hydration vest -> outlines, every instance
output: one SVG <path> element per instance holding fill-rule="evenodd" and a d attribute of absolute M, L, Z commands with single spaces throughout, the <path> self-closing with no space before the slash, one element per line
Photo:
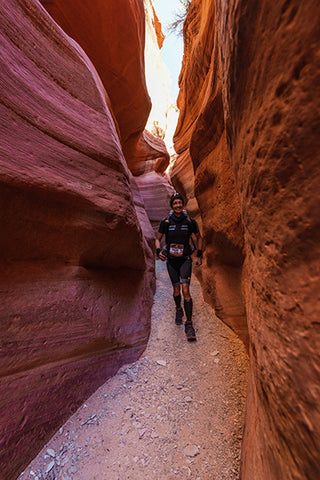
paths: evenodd
<path fill-rule="evenodd" d="M 176 223 L 173 219 L 172 217 L 173 213 L 173 209 L 172 211 L 171 209 L 168 215 L 165 220 L 165 223 L 169 225 Z M 192 225 L 191 219 L 189 215 L 186 210 L 183 210 L 182 213 L 184 215 L 186 223 L 191 227 Z"/>
<path fill-rule="evenodd" d="M 166 226 L 166 240 L 167 240 L 170 230 L 175 230 L 179 224 L 179 229 L 181 232 L 185 232 L 187 228 L 190 233 L 189 240 L 187 244 L 185 243 L 186 239 L 178 241 L 178 239 L 172 243 L 167 243 L 166 248 L 169 253 L 170 245 L 177 244 L 181 244 L 181 241 L 184 245 L 184 257 L 190 255 L 194 250 L 192 239 L 191 240 L 192 244 L 190 244 L 190 240 L 192 232 L 192 221 L 186 210 L 183 210 L 183 218 L 177 222 L 173 217 L 173 210 L 171 210 L 168 215 L 164 221 Z M 169 257 L 170 259 L 170 254 Z"/>

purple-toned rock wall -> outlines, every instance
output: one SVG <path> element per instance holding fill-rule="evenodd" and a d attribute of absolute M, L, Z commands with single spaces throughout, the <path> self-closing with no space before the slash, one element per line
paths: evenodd
<path fill-rule="evenodd" d="M 123 363 L 136 359 L 145 348 L 149 334 L 151 309 L 154 287 L 153 233 L 145 213 L 142 201 L 122 152 L 121 144 L 108 97 L 93 65 L 81 48 L 57 26 L 36 0 L 7 0 L 0 8 L 2 54 L 1 59 L 1 105 L 0 188 L 1 218 L 0 251 L 1 260 L 0 283 L 1 317 L 0 446 L 1 479 L 12 480 L 52 434 L 81 403 Z M 134 18 L 132 30 L 138 27 Z"/>

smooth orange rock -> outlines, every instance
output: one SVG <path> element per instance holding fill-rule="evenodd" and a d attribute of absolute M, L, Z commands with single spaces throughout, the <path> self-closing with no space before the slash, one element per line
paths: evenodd
<path fill-rule="evenodd" d="M 133 141 L 127 144 L 125 151 L 126 158 L 128 159 L 128 165 L 130 169 L 135 176 L 138 176 L 151 171 L 155 171 L 159 173 L 163 173 L 168 165 L 169 163 L 169 156 L 164 141 L 160 138 L 156 137 L 146 130 L 137 138 L 133 138 Z"/>
<path fill-rule="evenodd" d="M 174 189 L 169 182 L 167 177 L 160 175 L 153 171 L 145 174 L 135 178 L 135 179 L 144 202 L 144 207 L 147 213 L 152 226 L 154 227 L 154 231 L 157 232 L 161 220 L 167 215 L 170 210 L 170 196 L 174 193 Z"/>
<path fill-rule="evenodd" d="M 156 13 L 153 5 L 152 4 L 153 19 L 152 23 L 155 31 L 159 48 L 160 49 L 162 48 L 165 37 L 165 36 L 162 31 L 162 26 Z"/>
<path fill-rule="evenodd" d="M 126 143 L 130 136 L 143 131 L 150 111 L 151 105 L 145 82 L 144 63 L 144 40 L 145 30 L 144 7 L 142 0 L 84 0 L 80 2 L 76 0 L 40 0 L 43 5 L 65 32 L 80 44 L 94 65 L 110 98 L 111 104 L 121 132 L 122 146 Z"/>
<path fill-rule="evenodd" d="M 0 404 L 1 442 L 0 451 L 1 479 L 12 480 L 35 455 L 52 434 L 88 396 L 124 363 L 136 359 L 144 349 L 148 340 L 154 279 L 153 233 L 143 208 L 143 204 L 123 155 L 115 123 L 106 103 L 107 95 L 92 64 L 81 48 L 62 31 L 37 1 L 8 0 L 0 6 L 2 52 L 1 61 L 1 129 L 2 139 L 0 163 L 1 197 L 0 279 L 1 317 L 1 367 Z"/>
<path fill-rule="evenodd" d="M 163 143 L 151 138 L 151 134 L 144 131 L 151 108 L 151 101 L 146 87 L 144 54 L 145 34 L 145 17 L 143 0 L 84 0 L 79 3 L 77 0 L 40 0 L 43 5 L 65 32 L 78 42 L 87 54 L 98 72 L 107 93 L 112 113 L 119 127 L 122 149 L 128 165 L 133 175 L 140 175 L 149 167 L 143 164 L 157 158 L 157 172 L 160 167 L 163 172 L 169 162 L 169 156 Z M 161 29 L 153 8 L 150 28 L 156 28 L 155 37 L 159 42 L 161 35 Z"/>
<path fill-rule="evenodd" d="M 185 159 L 195 169 L 195 192 L 202 218 L 206 250 L 203 274 L 204 288 L 220 316 L 240 334 L 246 331 L 229 316 L 244 314 L 242 296 L 245 302 L 249 339 L 250 369 L 245 432 L 241 472 L 241 480 L 317 479 L 320 471 L 319 361 L 320 342 L 318 325 L 320 311 L 319 232 L 319 146 L 319 46 L 318 4 L 315 0 L 270 2 L 193 0 L 185 25 L 185 56 L 180 80 L 181 86 L 179 105 L 181 112 L 175 140 L 176 149 L 180 155 L 177 167 L 173 166 L 175 186 L 186 175 L 179 161 Z M 192 170 L 188 164 L 189 184 Z"/>
<path fill-rule="evenodd" d="M 180 90 L 178 100 L 180 115 L 174 139 L 174 146 L 179 155 L 175 162 L 170 166 L 169 173 L 176 190 L 181 192 L 187 200 L 186 208 L 202 225 L 205 255 L 202 268 L 197 273 L 201 281 L 205 298 L 214 308 L 217 315 L 235 331 L 247 346 L 248 342 L 245 308 L 241 290 L 242 266 L 244 258 L 244 243 L 239 204 L 231 167 L 225 132 L 224 116 L 222 100 L 221 70 L 216 35 L 217 31 L 213 27 L 215 19 L 215 5 L 209 1 L 194 1 L 191 6 L 184 26 L 185 36 L 185 49 L 182 70 L 180 76 Z"/>

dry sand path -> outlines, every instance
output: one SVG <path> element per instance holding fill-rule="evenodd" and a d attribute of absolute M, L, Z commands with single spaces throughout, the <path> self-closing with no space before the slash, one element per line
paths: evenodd
<path fill-rule="evenodd" d="M 215 317 L 210 307 L 203 301 L 200 286 L 193 275 L 191 290 L 194 301 L 194 316 L 198 342 L 186 342 L 183 326 L 176 326 L 174 322 L 174 307 L 171 288 L 164 262 L 157 261 L 157 287 L 152 314 L 152 329 L 149 344 L 143 356 L 135 363 L 121 368 L 119 372 L 96 391 L 55 435 L 18 479 L 21 480 L 175 480 L 234 480 L 239 478 L 239 466 L 247 369 L 247 359 L 243 345 L 234 334 Z"/>

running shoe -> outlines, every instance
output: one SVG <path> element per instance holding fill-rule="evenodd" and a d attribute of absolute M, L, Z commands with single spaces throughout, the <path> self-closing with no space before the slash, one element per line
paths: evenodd
<path fill-rule="evenodd" d="M 185 333 L 188 341 L 196 341 L 196 336 L 194 328 L 191 322 L 186 322 L 185 325 Z"/>
<path fill-rule="evenodd" d="M 175 321 L 176 325 L 182 325 L 183 311 L 182 307 L 178 308 L 177 307 L 176 312 Z"/>

